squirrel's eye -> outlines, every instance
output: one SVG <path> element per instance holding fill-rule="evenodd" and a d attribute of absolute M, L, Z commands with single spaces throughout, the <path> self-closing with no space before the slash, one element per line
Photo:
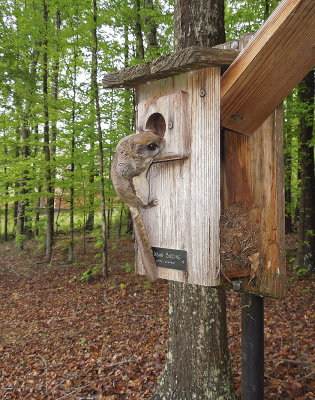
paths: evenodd
<path fill-rule="evenodd" d="M 156 143 L 151 143 L 147 145 L 147 149 L 150 151 L 152 151 L 156 150 L 157 146 L 158 147 Z"/>

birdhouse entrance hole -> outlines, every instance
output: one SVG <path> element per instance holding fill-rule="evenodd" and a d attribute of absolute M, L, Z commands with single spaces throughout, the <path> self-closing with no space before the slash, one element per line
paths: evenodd
<path fill-rule="evenodd" d="M 156 133 L 162 137 L 164 136 L 166 129 L 166 123 L 164 118 L 163 115 L 157 112 L 155 113 L 151 114 L 146 123 L 146 124 L 145 128 L 152 131 Z"/>

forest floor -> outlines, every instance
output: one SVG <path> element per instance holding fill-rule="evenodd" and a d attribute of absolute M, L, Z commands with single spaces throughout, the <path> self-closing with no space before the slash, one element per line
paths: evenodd
<path fill-rule="evenodd" d="M 87 269 L 99 263 L 94 243 L 88 243 L 84 254 L 82 243 L 77 243 L 75 250 L 76 261 L 72 266 L 66 263 L 66 247 L 59 240 L 50 266 L 44 264 L 44 255 L 36 252 L 36 243 L 27 243 L 23 252 L 17 254 L 13 243 L 0 243 L 0 399 L 71 399 L 109 399 L 149 399 L 155 388 L 166 360 L 168 329 L 168 284 L 161 280 L 151 284 L 141 277 L 127 271 L 133 261 L 133 242 L 127 239 L 110 243 L 109 262 L 111 269 L 109 277 L 92 276 L 89 282 L 81 283 L 81 277 Z M 292 272 L 288 272 L 288 296 L 283 300 L 265 300 L 265 399 L 315 399 L 314 375 L 314 341 L 312 299 L 312 291 L 314 284 L 309 276 L 302 280 L 294 280 Z M 235 385 L 238 395 L 241 388 L 240 294 L 229 292 L 227 296 L 229 339 Z M 288 240 L 290 253 L 294 245 L 294 237 Z"/>

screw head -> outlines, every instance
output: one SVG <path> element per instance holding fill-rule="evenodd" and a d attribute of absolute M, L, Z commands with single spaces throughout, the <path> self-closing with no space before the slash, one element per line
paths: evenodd
<path fill-rule="evenodd" d="M 240 279 L 236 279 L 238 280 L 233 281 L 233 290 L 238 292 L 241 291 L 242 287 L 242 280 Z"/>
<path fill-rule="evenodd" d="M 204 97 L 206 94 L 205 90 L 203 89 L 201 89 L 200 92 L 200 97 Z"/>
<path fill-rule="evenodd" d="M 173 122 L 168 122 L 168 128 L 171 129 L 173 128 Z"/>

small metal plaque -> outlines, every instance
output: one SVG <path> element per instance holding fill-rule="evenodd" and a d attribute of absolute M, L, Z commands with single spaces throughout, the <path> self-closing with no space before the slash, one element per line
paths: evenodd
<path fill-rule="evenodd" d="M 160 267 L 179 270 L 183 271 L 187 271 L 187 251 L 181 250 L 168 249 L 166 248 L 152 247 L 153 253 L 157 266 Z"/>

